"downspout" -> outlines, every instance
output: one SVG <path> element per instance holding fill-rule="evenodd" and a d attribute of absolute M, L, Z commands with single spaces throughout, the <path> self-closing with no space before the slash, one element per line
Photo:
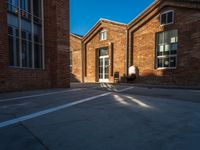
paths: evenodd
<path fill-rule="evenodd" d="M 128 64 L 129 60 L 129 33 L 127 28 L 126 31 L 126 43 L 125 56 L 125 75 L 128 76 L 128 72 L 129 62 Z"/>
<path fill-rule="evenodd" d="M 84 65 L 85 67 L 84 60 L 85 60 L 84 53 L 84 49 L 83 38 L 81 41 L 81 79 L 82 81 L 80 82 L 84 83 L 84 73 L 85 75 L 84 70 Z"/>
<path fill-rule="evenodd" d="M 81 68 L 82 74 L 81 75 L 82 81 L 80 82 L 84 83 L 84 76 L 85 72 L 84 74 L 84 67 L 85 69 L 84 65 L 85 67 L 84 62 L 85 58 L 84 53 L 84 44 L 82 40 L 83 40 L 82 38 L 81 43 Z"/>

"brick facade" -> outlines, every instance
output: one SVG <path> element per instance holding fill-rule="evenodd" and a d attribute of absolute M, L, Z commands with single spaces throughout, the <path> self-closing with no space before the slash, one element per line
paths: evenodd
<path fill-rule="evenodd" d="M 78 35 L 72 34 L 70 34 L 70 46 L 71 58 L 72 56 L 71 61 L 71 82 L 82 82 L 82 37 Z"/>
<path fill-rule="evenodd" d="M 0 7 L 0 13 L 1 17 L 0 22 L 0 92 L 5 91 L 23 90 L 41 88 L 60 88 L 69 87 L 70 78 L 69 57 L 69 0 L 44 0 L 44 40 L 45 46 L 44 50 L 45 58 L 45 69 L 28 69 L 9 67 L 9 62 L 8 39 L 7 12 L 6 0 L 2 0 Z"/>
<path fill-rule="evenodd" d="M 200 85 L 200 66 L 199 68 L 200 60 L 200 22 L 200 7 L 199 3 L 171 1 L 160 1 L 162 2 L 157 1 L 146 11 L 138 18 L 132 22 L 129 26 L 129 52 L 131 57 L 129 57 L 129 65 L 135 65 L 138 69 L 138 77 L 137 82 L 141 83 L 160 84 L 188 85 Z M 156 69 L 156 33 L 163 31 L 173 30 L 171 29 L 178 29 L 178 40 L 177 61 L 177 65 L 176 69 Z M 168 10 L 173 10 L 175 17 L 174 24 L 163 26 L 160 25 L 160 14 Z M 137 19 L 139 20 L 137 23 Z"/>
<path fill-rule="evenodd" d="M 85 61 L 84 68 L 84 82 L 99 82 L 99 57 L 98 53 L 100 48 L 106 48 L 108 51 L 109 59 L 110 63 L 109 68 L 109 82 L 114 82 L 114 77 L 113 79 L 114 72 L 119 72 L 120 78 L 120 79 L 124 77 L 125 71 L 125 62 L 126 40 L 126 25 L 106 20 L 102 19 L 88 32 L 88 33 L 83 39 L 83 43 L 84 63 Z M 100 41 L 99 33 L 104 29 L 107 33 L 107 39 L 102 41 Z"/>
<path fill-rule="evenodd" d="M 98 52 L 100 48 L 107 48 L 109 52 L 109 58 L 110 62 L 109 71 L 109 82 L 114 82 L 113 76 L 114 72 L 119 72 L 121 81 L 124 82 L 123 77 L 128 74 L 128 67 L 133 66 L 134 65 L 137 69 L 137 76 L 136 83 L 161 84 L 184 85 L 200 85 L 200 43 L 200 0 L 155 0 L 155 2 L 150 6 L 139 16 L 126 26 L 115 22 L 104 19 L 101 19 L 83 38 L 82 56 L 83 62 L 83 72 L 84 82 L 99 82 L 99 69 Z M 176 52 L 176 67 L 172 68 L 157 68 L 156 35 L 159 33 L 168 31 L 177 30 L 178 32 L 178 46 Z M 160 18 L 162 13 L 169 10 L 173 11 L 174 15 L 174 23 L 167 25 L 161 25 Z M 102 30 L 106 30 L 108 35 L 107 40 L 100 41 L 99 34 Z"/>

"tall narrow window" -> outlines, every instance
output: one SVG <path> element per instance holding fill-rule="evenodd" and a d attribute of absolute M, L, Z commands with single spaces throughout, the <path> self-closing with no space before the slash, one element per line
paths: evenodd
<path fill-rule="evenodd" d="M 12 66 L 24 68 L 43 68 L 43 44 L 42 19 L 42 0 L 7 0 L 7 9 L 8 11 L 7 16 L 8 28 L 9 46 L 10 62 L 10 66 Z"/>
<path fill-rule="evenodd" d="M 160 32 L 162 33 L 157 33 L 156 51 L 157 53 L 157 68 L 176 68 L 177 61 L 177 57 L 178 39 L 178 30 L 169 30 L 171 31 Z"/>
<path fill-rule="evenodd" d="M 170 10 L 171 11 L 167 11 L 161 14 L 160 19 L 161 21 L 161 25 L 173 24 L 174 22 L 174 11 Z"/>

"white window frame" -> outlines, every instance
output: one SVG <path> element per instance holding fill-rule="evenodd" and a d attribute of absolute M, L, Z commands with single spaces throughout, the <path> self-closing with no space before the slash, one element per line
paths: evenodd
<path fill-rule="evenodd" d="M 107 40 L 107 31 L 106 30 L 102 30 L 99 34 L 100 40 L 101 41 Z"/>
<path fill-rule="evenodd" d="M 170 24 L 174 24 L 174 19 L 175 15 L 174 14 L 174 10 L 170 10 L 166 11 L 162 13 L 161 12 L 160 18 L 160 22 L 161 26 L 170 25 Z M 170 13 L 171 11 L 172 13 L 172 22 L 168 23 L 162 24 L 162 15 Z M 167 20 L 167 15 L 166 18 Z"/>

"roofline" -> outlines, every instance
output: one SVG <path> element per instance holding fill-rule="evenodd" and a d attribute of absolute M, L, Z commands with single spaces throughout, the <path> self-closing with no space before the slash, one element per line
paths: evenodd
<path fill-rule="evenodd" d="M 87 37 L 91 34 L 94 29 L 104 21 L 108 23 L 113 23 L 120 26 L 127 26 L 127 24 L 115 21 L 109 20 L 110 19 L 100 18 L 90 29 L 83 37 L 83 42 L 86 38 L 87 40 Z"/>
<path fill-rule="evenodd" d="M 137 22 L 138 19 L 142 19 L 144 15 L 145 17 L 147 13 L 152 9 L 154 9 L 154 7 L 155 7 L 159 4 L 160 4 L 161 1 L 159 0 L 157 0 L 152 3 L 144 10 L 140 13 L 132 20 L 128 23 L 128 28 L 127 26 L 128 29 L 132 27 L 135 22 Z"/>
<path fill-rule="evenodd" d="M 69 34 L 71 35 L 82 40 L 83 38 L 83 36 L 79 36 L 75 34 L 71 33 Z"/>
<path fill-rule="evenodd" d="M 104 21 L 111 22 L 109 23 L 114 23 L 119 25 L 123 25 L 126 26 L 127 24 L 121 22 L 110 20 L 105 18 L 101 18 L 98 20 Z"/>
<path fill-rule="evenodd" d="M 130 24 L 129 22 L 127 28 L 129 30 L 131 28 L 145 17 L 150 13 L 151 13 L 152 9 L 153 10 L 163 3 L 167 1 L 161 0 L 156 0 L 151 4 L 143 11 L 138 15 L 131 21 L 130 20 Z M 200 3 L 196 1 L 189 1 L 183 0 L 179 2 L 184 2 L 188 3 L 186 2 L 191 3 Z"/>

